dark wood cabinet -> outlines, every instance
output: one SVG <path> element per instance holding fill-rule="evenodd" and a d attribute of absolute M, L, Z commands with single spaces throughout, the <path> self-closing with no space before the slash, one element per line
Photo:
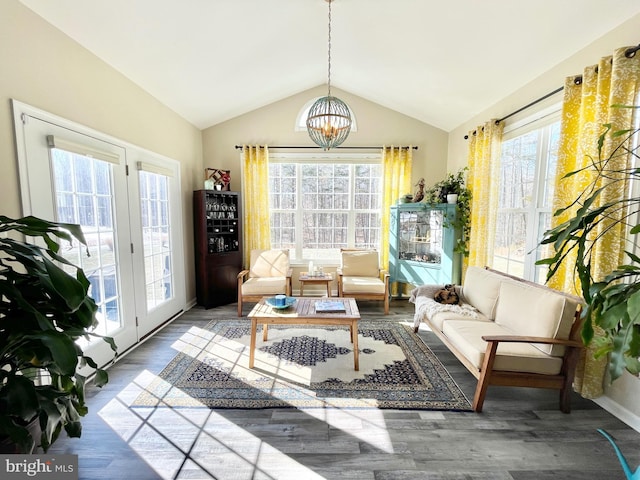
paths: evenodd
<path fill-rule="evenodd" d="M 237 274 L 242 270 L 242 237 L 241 206 L 239 192 L 208 190 L 196 190 L 193 195 L 196 281 L 197 303 L 207 308 L 237 302 Z"/>

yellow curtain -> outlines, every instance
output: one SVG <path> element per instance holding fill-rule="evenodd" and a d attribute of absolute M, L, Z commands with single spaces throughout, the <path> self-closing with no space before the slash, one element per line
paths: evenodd
<path fill-rule="evenodd" d="M 244 145 L 242 149 L 242 169 L 243 225 L 243 252 L 245 267 L 249 261 L 251 249 L 267 249 L 271 248 L 270 217 L 268 187 L 269 178 L 268 173 L 269 162 L 268 147 Z"/>
<path fill-rule="evenodd" d="M 397 203 L 398 199 L 404 195 L 412 193 L 411 185 L 412 163 L 412 159 L 413 147 L 391 147 L 383 147 L 382 154 L 383 176 L 383 183 L 382 190 L 383 194 L 382 205 L 381 240 L 381 263 L 383 268 L 388 270 L 389 266 L 389 239 L 390 217 L 390 207 Z"/>
<path fill-rule="evenodd" d="M 492 266 L 498 203 L 498 194 L 500 174 L 500 160 L 503 123 L 490 120 L 473 132 L 469 132 L 470 143 L 469 141 L 467 164 L 469 169 L 467 184 L 472 193 L 471 208 L 471 228 L 469 242 L 469 255 L 465 263 L 470 266 Z"/>
<path fill-rule="evenodd" d="M 587 170 L 582 174 L 563 179 L 564 174 L 589 166 L 590 158 L 598 158 L 598 139 L 604 130 L 603 124 L 611 124 L 612 132 L 632 127 L 633 109 L 616 108 L 611 105 L 634 105 L 637 99 L 640 81 L 640 55 L 626 56 L 626 47 L 615 50 L 614 55 L 602 58 L 598 64 L 586 67 L 581 77 L 568 77 L 565 82 L 556 182 L 553 210 L 568 206 L 593 178 L 593 174 Z M 622 262 L 624 251 L 624 232 L 620 229 L 608 232 L 598 243 L 593 253 L 592 273 L 596 282 Z M 586 348 L 576 374 L 574 389 L 586 398 L 595 398 L 603 394 L 603 381 L 607 358 L 594 359 L 594 349 Z M 575 255 L 573 262 L 570 258 L 548 283 L 553 288 L 580 295 L 580 288 L 574 275 Z M 623 185 L 603 191 L 599 202 L 605 202 L 624 197 L 627 193 Z M 552 228 L 573 217 L 575 211 L 568 210 L 561 215 L 552 219 Z M 603 146 L 602 158 L 608 158 L 612 140 L 610 134 Z M 630 157 L 619 161 L 632 161 Z"/>

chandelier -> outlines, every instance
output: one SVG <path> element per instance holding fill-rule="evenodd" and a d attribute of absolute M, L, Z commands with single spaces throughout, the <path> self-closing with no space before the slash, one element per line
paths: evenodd
<path fill-rule="evenodd" d="M 310 107 L 306 122 L 308 133 L 313 142 L 326 150 L 338 146 L 344 142 L 350 133 L 352 122 L 350 111 L 346 103 L 338 98 L 331 95 L 331 4 L 333 0 L 325 0 L 329 3 L 328 46 L 328 95 L 319 99 Z"/>

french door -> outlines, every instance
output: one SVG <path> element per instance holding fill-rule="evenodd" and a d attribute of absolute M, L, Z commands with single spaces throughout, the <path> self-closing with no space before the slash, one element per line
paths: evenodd
<path fill-rule="evenodd" d="M 21 104 L 14 102 L 16 129 L 23 208 L 23 213 L 62 222 L 80 224 L 87 241 L 87 247 L 76 244 L 61 248 L 64 256 L 83 269 L 90 282 L 90 293 L 98 306 L 98 325 L 96 333 L 113 337 L 120 353 L 127 350 L 149 332 L 181 310 L 185 305 L 181 229 L 171 225 L 181 225 L 179 202 L 179 170 L 174 162 L 160 160 L 152 154 L 114 140 Z M 84 341 L 83 348 L 99 365 L 107 362 L 113 357 L 109 346 L 101 340 Z"/>

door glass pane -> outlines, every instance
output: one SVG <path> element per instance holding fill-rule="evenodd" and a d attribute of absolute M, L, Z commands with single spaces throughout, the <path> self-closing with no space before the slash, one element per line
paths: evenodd
<path fill-rule="evenodd" d="M 120 282 L 116 259 L 114 240 L 113 185 L 111 164 L 56 148 L 51 150 L 57 220 L 80 225 L 87 241 L 89 254 L 86 255 L 85 248 L 76 241 L 71 247 L 62 248 L 61 252 L 64 257 L 83 269 L 90 283 L 89 295 L 94 299 L 99 309 L 97 315 L 99 323 L 96 332 L 103 335 L 110 335 L 122 326 L 119 289 Z"/>
<path fill-rule="evenodd" d="M 144 171 L 140 171 L 139 179 L 140 187 L 141 216 L 143 241 L 147 312 L 173 298 L 172 248 L 169 221 L 169 178 L 163 175 Z"/>

